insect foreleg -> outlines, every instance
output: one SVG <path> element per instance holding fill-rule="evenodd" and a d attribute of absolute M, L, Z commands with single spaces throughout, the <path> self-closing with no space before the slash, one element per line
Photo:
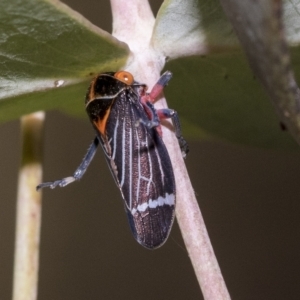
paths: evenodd
<path fill-rule="evenodd" d="M 149 122 L 141 121 L 145 125 L 149 127 L 157 127 L 158 132 L 161 136 L 161 129 L 159 125 L 159 120 L 171 118 L 175 129 L 175 133 L 179 143 L 180 148 L 182 152 L 182 156 L 185 158 L 189 150 L 188 144 L 182 136 L 180 123 L 178 115 L 176 111 L 171 109 L 161 109 L 155 110 L 153 104 L 158 97 L 163 91 L 164 87 L 168 84 L 172 76 L 172 72 L 166 71 L 160 78 L 154 86 L 151 91 L 151 92 L 146 94 L 141 97 L 141 102 L 149 116 L 150 120 Z"/>
<path fill-rule="evenodd" d="M 148 100 L 149 100 L 153 103 L 158 97 L 162 92 L 164 88 L 168 83 L 172 77 L 172 73 L 170 71 L 166 71 L 159 79 L 152 89 L 150 93 L 148 95 Z"/>
<path fill-rule="evenodd" d="M 56 187 L 57 186 L 63 187 L 75 181 L 80 179 L 83 176 L 92 160 L 96 152 L 99 142 L 98 138 L 96 137 L 90 146 L 88 150 L 81 163 L 72 176 L 64 178 L 63 179 L 51 182 L 47 182 L 39 184 L 36 188 L 36 190 L 39 190 L 46 187 L 50 187 L 52 189 Z"/>

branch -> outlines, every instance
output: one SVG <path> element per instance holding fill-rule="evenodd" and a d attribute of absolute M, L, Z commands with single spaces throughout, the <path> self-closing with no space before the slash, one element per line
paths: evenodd
<path fill-rule="evenodd" d="M 164 127 L 163 130 L 163 138 L 169 153 L 173 166 L 176 184 L 177 205 L 176 210 L 176 214 L 180 229 L 202 291 L 204 298 L 208 300 L 217 299 L 230 299 L 230 298 L 223 279 L 199 208 L 182 156 L 177 140 L 173 132 Z M 165 62 L 164 54 L 152 48 L 150 43 L 154 26 L 154 18 L 148 2 L 144 0 L 126 1 L 128 0 L 111 0 L 113 16 L 113 35 L 122 41 L 128 44 L 132 53 L 132 57 L 124 68 L 132 73 L 138 81 L 146 83 L 150 90 L 158 79 Z M 167 105 L 165 98 L 162 98 L 154 105 L 158 108 L 165 108 Z"/>
<path fill-rule="evenodd" d="M 41 198 L 42 194 L 36 192 L 36 186 L 38 182 L 41 182 L 42 176 L 41 158 L 42 154 L 42 133 L 44 118 L 44 112 L 38 112 L 22 117 L 21 124 L 23 143 L 22 161 L 19 175 L 19 179 L 17 201 L 17 212 L 16 231 L 15 252 L 14 276 L 13 291 L 13 300 L 33 300 L 37 299 L 38 269 L 41 216 Z"/>

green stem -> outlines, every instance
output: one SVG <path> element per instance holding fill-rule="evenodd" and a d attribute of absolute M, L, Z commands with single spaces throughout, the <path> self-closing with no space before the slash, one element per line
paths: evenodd
<path fill-rule="evenodd" d="M 21 127 L 23 143 L 22 160 L 19 176 L 17 202 L 16 238 L 15 243 L 14 281 L 13 286 L 13 300 L 33 300 L 37 299 L 38 267 L 41 218 L 41 200 L 42 194 L 36 192 L 36 185 L 42 180 L 42 168 L 41 164 L 42 150 L 42 135 L 44 119 L 44 112 L 37 112 L 21 118 Z"/>

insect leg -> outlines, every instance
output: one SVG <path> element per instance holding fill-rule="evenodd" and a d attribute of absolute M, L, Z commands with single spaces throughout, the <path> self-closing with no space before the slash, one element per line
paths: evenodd
<path fill-rule="evenodd" d="M 172 73 L 170 71 L 166 71 L 159 79 L 152 89 L 150 93 L 148 94 L 148 98 L 147 100 L 152 102 L 153 103 L 158 97 L 162 92 L 164 88 L 168 83 L 172 77 Z"/>
<path fill-rule="evenodd" d="M 141 96 L 141 103 L 145 106 L 147 102 L 149 102 L 154 103 L 155 101 L 158 97 L 163 91 L 164 88 L 170 80 L 172 76 L 172 74 L 170 71 L 166 71 L 159 79 L 150 92 L 151 93 L 145 93 L 145 94 Z"/>
<path fill-rule="evenodd" d="M 160 125 L 159 117 L 158 116 L 156 110 L 151 102 L 147 101 L 147 102 L 141 104 L 143 105 L 145 110 L 149 116 L 149 119 L 139 119 L 136 125 L 137 126 L 141 123 L 147 127 L 150 128 L 156 127 Z"/>
<path fill-rule="evenodd" d="M 159 126 L 160 122 L 155 109 L 152 103 L 156 102 L 155 101 L 162 92 L 164 87 L 165 87 L 171 78 L 172 77 L 172 73 L 170 71 L 166 71 L 160 78 L 156 84 L 155 84 L 150 93 L 147 93 L 141 96 L 141 103 L 143 106 L 148 115 L 149 119 L 149 121 L 143 120 L 139 120 L 139 123 L 141 123 L 150 128 Z"/>
<path fill-rule="evenodd" d="M 175 132 L 175 134 L 178 140 L 180 148 L 182 152 L 182 156 L 185 158 L 189 151 L 189 148 L 187 143 L 183 137 L 181 133 L 181 128 L 179 119 L 178 115 L 176 111 L 172 109 L 158 109 L 160 110 L 156 110 L 156 114 L 158 115 L 159 119 L 166 119 L 171 118 L 174 126 Z"/>
<path fill-rule="evenodd" d="M 41 189 L 46 187 L 50 187 L 52 189 L 56 187 L 57 186 L 63 187 L 75 181 L 80 179 L 83 176 L 92 160 L 96 152 L 99 141 L 97 137 L 95 137 L 94 141 L 93 141 L 88 150 L 81 163 L 72 176 L 64 178 L 63 179 L 52 182 L 47 182 L 39 184 L 36 188 L 37 191 Z"/>

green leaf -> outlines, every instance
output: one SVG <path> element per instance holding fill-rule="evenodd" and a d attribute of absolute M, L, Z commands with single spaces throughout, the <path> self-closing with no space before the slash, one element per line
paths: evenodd
<path fill-rule="evenodd" d="M 169 62 L 165 68 L 173 72 L 173 77 L 165 91 L 169 106 L 176 109 L 181 117 L 183 133 L 185 137 L 196 139 L 208 139 L 217 138 L 229 142 L 258 147 L 281 149 L 298 149 L 298 146 L 288 133 L 281 130 L 279 122 L 272 105 L 258 80 L 253 75 L 242 53 L 238 51 L 234 53 L 201 57 L 197 56 L 179 59 Z"/>
<path fill-rule="evenodd" d="M 279 119 L 284 126 L 300 145 L 300 116 L 299 112 L 300 102 L 300 93 L 293 72 L 283 23 L 283 11 L 282 2 L 270 0 L 250 2 L 246 1 L 226 0 L 221 0 L 225 12 L 232 23 L 241 43 L 253 72 L 264 87 L 269 97 L 273 104 Z M 297 2 L 292 0 L 284 3 L 287 5 L 285 10 L 291 16 L 291 12 L 294 11 L 294 15 L 299 14 L 297 8 Z M 292 30 L 289 35 L 289 40 L 297 41 L 298 37 L 297 30 Z M 299 28 L 299 19 L 293 18 L 296 24 L 292 28 Z M 291 24 L 288 20 L 285 24 Z M 292 38 L 292 32 L 296 33 Z"/>
<path fill-rule="evenodd" d="M 173 71 L 172 89 L 167 90 L 169 104 L 175 107 L 188 122 L 185 136 L 191 131 L 194 138 L 218 138 L 232 142 L 261 147 L 272 148 L 289 149 L 297 147 L 288 132 L 280 130 L 280 121 L 265 91 L 262 87 L 263 79 L 250 69 L 246 58 L 242 52 L 232 27 L 224 13 L 219 1 L 195 0 L 186 1 L 176 0 L 170 0 L 164 2 L 159 12 L 152 38 L 153 45 L 171 59 L 176 59 L 167 64 L 166 68 Z M 259 10 L 261 20 L 255 22 L 255 5 L 250 2 L 241 2 L 234 0 L 221 0 L 228 3 L 228 10 L 232 11 L 235 6 L 249 5 L 248 14 L 246 9 L 242 12 L 246 14 L 249 22 L 241 22 L 247 18 L 242 14 L 237 13 L 232 17 L 237 21 L 232 24 L 239 27 L 234 29 L 242 36 L 249 36 L 248 50 L 253 52 L 253 57 L 257 56 L 256 64 L 261 65 L 269 58 L 267 54 L 272 51 L 258 52 L 263 46 L 268 48 L 269 34 L 265 28 L 266 24 L 279 21 L 280 15 L 274 15 L 271 21 L 267 10 Z M 294 25 L 288 32 L 289 41 L 295 45 L 298 38 L 298 30 L 300 23 L 295 5 L 287 1 L 286 6 L 287 23 Z M 281 62 L 269 59 L 267 69 L 274 73 Z M 255 40 L 251 41 L 258 32 L 262 34 L 261 39 L 264 43 Z M 286 53 L 282 53 L 282 60 L 286 59 Z M 185 59 L 178 57 L 195 55 Z M 271 75 L 265 73 L 264 78 Z M 287 74 L 279 75 L 284 78 Z M 281 35 L 280 31 L 274 34 Z M 287 91 L 282 91 L 283 96 Z M 196 127 L 201 130 L 196 131 Z"/>
<path fill-rule="evenodd" d="M 201 55 L 216 52 L 226 52 L 237 48 L 239 43 L 234 33 L 231 25 L 227 19 L 218 0 L 202 1 L 204 0 L 166 0 L 162 5 L 157 16 L 152 38 L 152 43 L 155 48 L 165 54 L 166 57 L 172 59 L 180 57 L 199 54 Z"/>
<path fill-rule="evenodd" d="M 78 111 L 83 108 L 83 96 L 92 75 L 105 70 L 114 70 L 120 68 L 125 62 L 129 53 L 128 47 L 114 38 L 106 32 L 94 26 L 77 13 L 58 1 L 16 0 L 1 0 L 0 5 L 0 53 L 1 57 L 0 72 L 0 122 L 6 121 L 37 110 L 42 110 L 69 107 L 71 111 Z"/>
<path fill-rule="evenodd" d="M 280 130 L 279 121 L 269 100 L 259 81 L 249 68 L 248 63 L 240 47 L 231 25 L 224 14 L 217 0 L 169 0 L 164 2 L 158 14 L 152 35 L 151 44 L 158 55 L 163 55 L 175 59 L 167 64 L 166 69 L 170 69 L 175 74 L 166 91 L 169 105 L 179 111 L 182 120 L 184 134 L 191 138 L 218 138 L 232 142 L 261 147 L 288 149 L 295 148 L 295 144 L 287 132 Z M 64 5 L 56 1 L 20 0 L 2 0 L 0 4 L 0 53 L 2 57 L 0 90 L 0 120 L 3 122 L 37 110 L 61 109 L 73 114 L 84 114 L 83 98 L 92 74 L 109 70 L 116 70 L 125 64 L 129 51 L 127 46 L 93 25 Z M 294 6 L 290 4 L 286 14 L 293 22 L 293 27 L 288 32 L 288 39 L 296 46 L 298 42 L 298 30 L 300 23 Z M 64 84 L 57 88 L 58 80 L 63 80 Z"/>

